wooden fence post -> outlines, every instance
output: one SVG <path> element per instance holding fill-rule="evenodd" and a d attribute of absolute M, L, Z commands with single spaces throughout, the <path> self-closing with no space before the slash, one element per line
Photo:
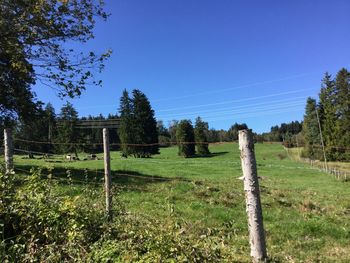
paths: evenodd
<path fill-rule="evenodd" d="M 4 131 L 4 149 L 5 167 L 5 172 L 8 174 L 10 174 L 14 172 L 13 155 L 13 148 L 12 133 L 12 129 L 10 128 L 5 128 Z"/>
<path fill-rule="evenodd" d="M 239 144 L 242 170 L 243 172 L 244 188 L 246 199 L 246 208 L 248 219 L 249 236 L 251 249 L 251 255 L 254 259 L 255 262 L 266 259 L 267 257 L 265 236 L 263 224 L 263 220 L 259 186 L 256 163 L 254 148 L 253 136 L 251 130 L 239 130 Z"/>
<path fill-rule="evenodd" d="M 109 137 L 109 132 L 107 128 L 103 128 L 103 134 L 104 154 L 104 163 L 105 177 L 104 175 L 105 183 L 106 205 L 106 210 L 108 218 L 111 218 L 111 205 L 112 201 L 111 190 L 111 176 L 110 157 Z"/>

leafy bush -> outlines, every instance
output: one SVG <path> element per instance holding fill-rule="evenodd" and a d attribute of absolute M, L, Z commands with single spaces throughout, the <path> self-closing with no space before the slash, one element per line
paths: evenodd
<path fill-rule="evenodd" d="M 91 209 L 91 204 L 87 204 L 87 200 L 79 197 L 57 196 L 52 190 L 55 183 L 50 180 L 43 180 L 40 170 L 32 172 L 34 173 L 27 178 L 23 186 L 15 186 L 13 176 L 0 174 L 1 199 L 0 214 L 4 225 L 3 232 L 3 239 L 1 245 L 2 258 L 11 262 L 25 262 L 40 261 L 59 262 L 83 259 L 87 253 L 89 244 L 98 240 L 104 230 L 105 220 L 100 220 L 104 218 L 103 206 L 99 203 L 95 204 L 97 209 Z M 97 193 L 90 191 L 89 196 L 93 198 Z"/>

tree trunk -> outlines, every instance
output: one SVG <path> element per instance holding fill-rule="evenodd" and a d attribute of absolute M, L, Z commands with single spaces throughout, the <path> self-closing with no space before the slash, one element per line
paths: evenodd
<path fill-rule="evenodd" d="M 104 154 L 104 158 L 105 180 L 105 184 L 106 204 L 106 210 L 108 218 L 111 218 L 111 205 L 112 201 L 111 190 L 111 175 L 110 160 L 110 156 L 109 137 L 109 132 L 107 128 L 104 128 L 103 131 Z"/>
<path fill-rule="evenodd" d="M 13 173 L 14 172 L 13 155 L 13 148 L 12 133 L 12 129 L 10 128 L 5 128 L 4 131 L 4 146 L 5 164 L 5 170 L 7 174 Z"/>
<path fill-rule="evenodd" d="M 240 130 L 239 133 L 239 146 L 241 154 L 241 162 L 243 174 L 245 197 L 246 195 L 246 208 L 248 219 L 249 236 L 251 249 L 251 255 L 254 259 L 255 263 L 256 262 L 267 259 L 265 237 L 263 223 L 262 209 L 261 205 L 260 196 L 259 185 L 257 173 L 256 162 L 254 150 L 254 145 L 253 138 L 251 130 Z"/>

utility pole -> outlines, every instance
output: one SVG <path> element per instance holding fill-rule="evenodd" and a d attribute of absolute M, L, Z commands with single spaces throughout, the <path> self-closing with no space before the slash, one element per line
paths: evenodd
<path fill-rule="evenodd" d="M 317 106 L 317 104 L 315 109 L 318 123 L 320 135 L 321 143 L 323 151 L 324 159 L 324 167 L 327 172 L 328 170 L 327 161 L 326 156 L 324 143 L 323 138 L 321 126 L 318 112 Z"/>
<path fill-rule="evenodd" d="M 256 163 L 254 148 L 253 136 L 251 130 L 246 129 L 239 131 L 239 143 L 241 163 L 243 174 L 245 197 L 246 195 L 246 210 L 248 218 L 249 237 L 251 250 L 251 255 L 254 259 L 254 262 L 258 262 L 267 258 L 265 235 L 264 231 L 262 211 L 259 186 Z"/>

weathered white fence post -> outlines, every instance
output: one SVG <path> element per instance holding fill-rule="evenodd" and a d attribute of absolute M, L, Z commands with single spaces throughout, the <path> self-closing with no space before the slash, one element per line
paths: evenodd
<path fill-rule="evenodd" d="M 4 149 L 5 167 L 5 171 L 8 175 L 9 174 L 14 172 L 13 155 L 13 148 L 12 133 L 12 129 L 10 128 L 5 128 L 4 131 Z"/>
<path fill-rule="evenodd" d="M 249 236 L 251 249 L 251 255 L 254 259 L 255 262 L 266 259 L 267 257 L 265 236 L 263 224 L 262 208 L 261 206 L 259 184 L 258 180 L 256 162 L 254 148 L 253 136 L 251 130 L 246 130 L 239 131 L 239 144 L 242 170 L 243 172 L 244 188 L 246 199 L 246 208 L 248 219 Z"/>
<path fill-rule="evenodd" d="M 103 134 L 104 154 L 104 163 L 105 177 L 104 175 L 105 183 L 106 205 L 106 210 L 108 218 L 111 218 L 111 205 L 112 201 L 111 190 L 111 176 L 110 157 L 109 137 L 109 132 L 107 128 L 103 128 Z"/>

